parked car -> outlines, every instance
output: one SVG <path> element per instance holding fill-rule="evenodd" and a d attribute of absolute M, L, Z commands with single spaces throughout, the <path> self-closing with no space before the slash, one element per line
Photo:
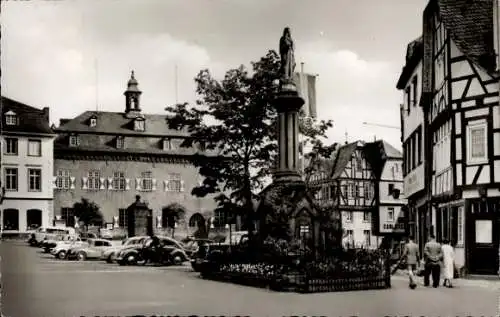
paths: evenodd
<path fill-rule="evenodd" d="M 194 271 L 199 272 L 199 266 L 200 264 L 204 259 L 208 250 L 208 245 L 209 245 L 215 242 L 214 241 L 209 239 L 194 239 L 186 243 L 187 246 L 192 245 L 193 247 L 193 253 L 192 251 L 190 262 L 192 267 Z"/>
<path fill-rule="evenodd" d="M 169 237 L 159 237 L 159 246 L 155 247 L 153 244 L 153 238 L 148 237 L 142 245 L 137 245 L 125 248 L 119 252 L 116 261 L 121 265 L 144 265 L 147 263 L 171 264 L 178 265 L 189 260 L 189 256 L 181 243 Z"/>
<path fill-rule="evenodd" d="M 32 246 L 39 246 L 44 240 L 48 240 L 54 238 L 58 235 L 73 235 L 76 233 L 74 228 L 68 227 L 39 227 L 36 231 L 32 232 L 27 242 Z"/>
<path fill-rule="evenodd" d="M 83 246 L 75 247 L 70 248 L 68 252 L 67 258 L 72 259 L 76 258 L 77 260 L 82 261 L 89 259 L 100 259 L 104 251 L 109 248 L 114 247 L 110 241 L 103 239 L 87 239 L 88 244 Z"/>
<path fill-rule="evenodd" d="M 58 243 L 63 242 L 71 243 L 73 241 L 80 238 L 76 235 L 58 235 L 49 239 L 45 239 L 41 244 L 40 247 L 43 248 L 45 253 L 49 253 Z"/>
<path fill-rule="evenodd" d="M 131 237 L 124 240 L 123 241 L 121 245 L 110 248 L 104 251 L 101 257 L 101 259 L 106 261 L 108 263 L 112 263 L 115 259 L 118 253 L 123 250 L 132 246 L 144 245 L 145 240 L 149 238 L 146 236 L 137 236 L 135 237 Z"/>
<path fill-rule="evenodd" d="M 56 246 L 51 250 L 51 254 L 55 256 L 56 258 L 61 259 L 66 259 L 68 253 L 70 249 L 82 247 L 88 245 L 88 242 L 83 240 L 79 237 L 78 236 L 75 240 L 63 241 L 58 242 Z"/>
<path fill-rule="evenodd" d="M 198 249 L 192 256 L 190 261 L 192 267 L 194 271 L 199 272 L 203 263 L 205 263 L 210 256 L 217 256 L 220 254 L 228 252 L 231 246 L 244 246 L 248 241 L 248 232 L 244 231 L 238 231 L 235 235 L 231 235 L 231 239 L 227 238 L 220 242 L 205 241 L 201 243 Z"/>

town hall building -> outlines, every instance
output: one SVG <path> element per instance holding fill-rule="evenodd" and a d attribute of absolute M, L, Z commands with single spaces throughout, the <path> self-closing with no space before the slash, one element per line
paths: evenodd
<path fill-rule="evenodd" d="M 157 229 L 169 227 L 178 227 L 192 233 L 200 223 L 204 223 L 212 217 L 216 204 L 211 196 L 200 198 L 191 195 L 192 188 L 198 185 L 201 180 L 197 169 L 190 159 L 198 150 L 179 146 L 188 135 L 186 131 L 169 129 L 165 115 L 143 113 L 140 101 L 141 93 L 133 71 L 124 94 L 124 112 L 87 111 L 72 119 L 61 119 L 60 125 L 55 129 L 58 135 L 54 144 L 54 207 L 56 219 L 70 226 L 74 226 L 73 204 L 85 198 L 96 203 L 100 208 L 107 225 L 116 228 L 127 228 L 126 208 L 135 201 L 136 194 L 152 208 L 154 225 Z M 185 211 L 185 217 L 177 224 L 168 223 L 172 219 L 166 215 L 167 207 L 172 204 L 180 204 Z"/>

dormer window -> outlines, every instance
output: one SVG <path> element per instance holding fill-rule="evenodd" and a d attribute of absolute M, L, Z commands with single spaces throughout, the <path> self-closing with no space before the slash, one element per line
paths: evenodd
<path fill-rule="evenodd" d="M 71 147 L 75 147 L 79 145 L 80 143 L 79 136 L 77 135 L 70 135 L 69 138 L 69 146 Z"/>
<path fill-rule="evenodd" d="M 6 125 L 16 125 L 17 123 L 17 118 L 16 113 L 12 111 L 9 111 L 5 113 L 5 117 Z"/>
<path fill-rule="evenodd" d="M 124 137 L 120 136 L 116 138 L 116 148 L 119 149 L 123 149 L 125 146 L 125 141 Z"/>
<path fill-rule="evenodd" d="M 90 119 L 89 124 L 90 127 L 96 127 L 97 123 L 97 118 L 96 116 L 92 116 Z"/>
<path fill-rule="evenodd" d="M 137 131 L 145 131 L 145 120 L 142 118 L 136 118 L 134 122 L 134 130 Z"/>
<path fill-rule="evenodd" d="M 171 150 L 172 148 L 172 146 L 171 139 L 163 139 L 162 144 L 163 151 L 164 150 Z"/>

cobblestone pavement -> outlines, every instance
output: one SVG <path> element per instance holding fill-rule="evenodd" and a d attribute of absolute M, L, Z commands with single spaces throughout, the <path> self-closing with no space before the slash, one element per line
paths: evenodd
<path fill-rule="evenodd" d="M 409 290 L 405 276 L 395 276 L 392 289 L 382 290 L 310 294 L 280 293 L 267 290 L 200 279 L 188 266 L 176 267 L 123 267 L 98 261 L 75 262 L 57 260 L 46 254 L 39 253 L 39 249 L 29 247 L 19 242 L 8 242 L 0 244 L 0 254 L 2 258 L 3 314 L 10 317 L 110 316 L 155 315 L 227 315 L 276 316 L 304 315 L 311 316 L 407 316 L 499 316 L 500 292 L 493 281 L 489 287 L 458 281 L 454 289 L 418 287 L 414 290 Z"/>

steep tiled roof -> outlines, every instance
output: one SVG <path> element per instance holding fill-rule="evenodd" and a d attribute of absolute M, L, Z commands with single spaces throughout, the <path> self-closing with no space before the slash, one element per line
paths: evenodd
<path fill-rule="evenodd" d="M 339 177 L 342 173 L 346 167 L 346 166 L 351 159 L 353 153 L 356 149 L 358 145 L 358 142 L 354 142 L 343 146 L 338 149 L 337 156 L 334 163 L 332 171 L 332 178 L 334 179 Z"/>
<path fill-rule="evenodd" d="M 123 113 L 116 112 L 92 111 L 87 111 L 59 127 L 57 128 L 57 132 L 73 132 L 75 133 L 82 132 L 123 135 L 142 135 L 165 136 L 188 136 L 188 132 L 169 129 L 166 121 L 167 115 L 145 114 L 140 115 L 145 119 L 145 132 L 139 132 L 133 130 L 133 118 L 129 118 Z M 96 116 L 97 120 L 97 124 L 96 127 L 90 127 L 89 121 L 92 116 Z"/>
<path fill-rule="evenodd" d="M 2 102 L 1 112 L 4 132 L 20 132 L 27 133 L 50 134 L 55 134 L 50 127 L 48 108 L 43 110 L 33 107 L 3 96 L 1 96 L 1 104 Z M 5 122 L 4 113 L 11 111 L 15 113 L 18 121 L 16 125 L 6 125 Z"/>
<path fill-rule="evenodd" d="M 465 55 L 478 65 L 491 72 L 495 69 L 496 62 L 495 58 L 493 33 L 493 0 L 437 0 L 438 4 L 439 12 L 446 28 L 449 32 L 452 39 L 460 50 Z"/>
<path fill-rule="evenodd" d="M 423 57 L 423 38 L 421 35 L 420 37 L 411 42 L 407 46 L 406 61 L 401 74 L 396 85 L 397 89 L 403 89 L 408 81 L 415 68 Z"/>
<path fill-rule="evenodd" d="M 395 159 L 402 159 L 402 153 L 387 142 L 383 140 L 376 140 L 378 141 L 368 143 L 364 146 L 363 150 L 364 154 L 372 168 L 373 172 L 375 173 L 376 177 L 380 177 L 386 160 L 390 158 Z"/>
<path fill-rule="evenodd" d="M 387 157 L 388 158 L 394 158 L 398 159 L 403 158 L 403 156 L 401 152 L 395 148 L 390 144 L 384 140 L 381 140 L 382 143 L 384 148 L 385 154 Z"/>

